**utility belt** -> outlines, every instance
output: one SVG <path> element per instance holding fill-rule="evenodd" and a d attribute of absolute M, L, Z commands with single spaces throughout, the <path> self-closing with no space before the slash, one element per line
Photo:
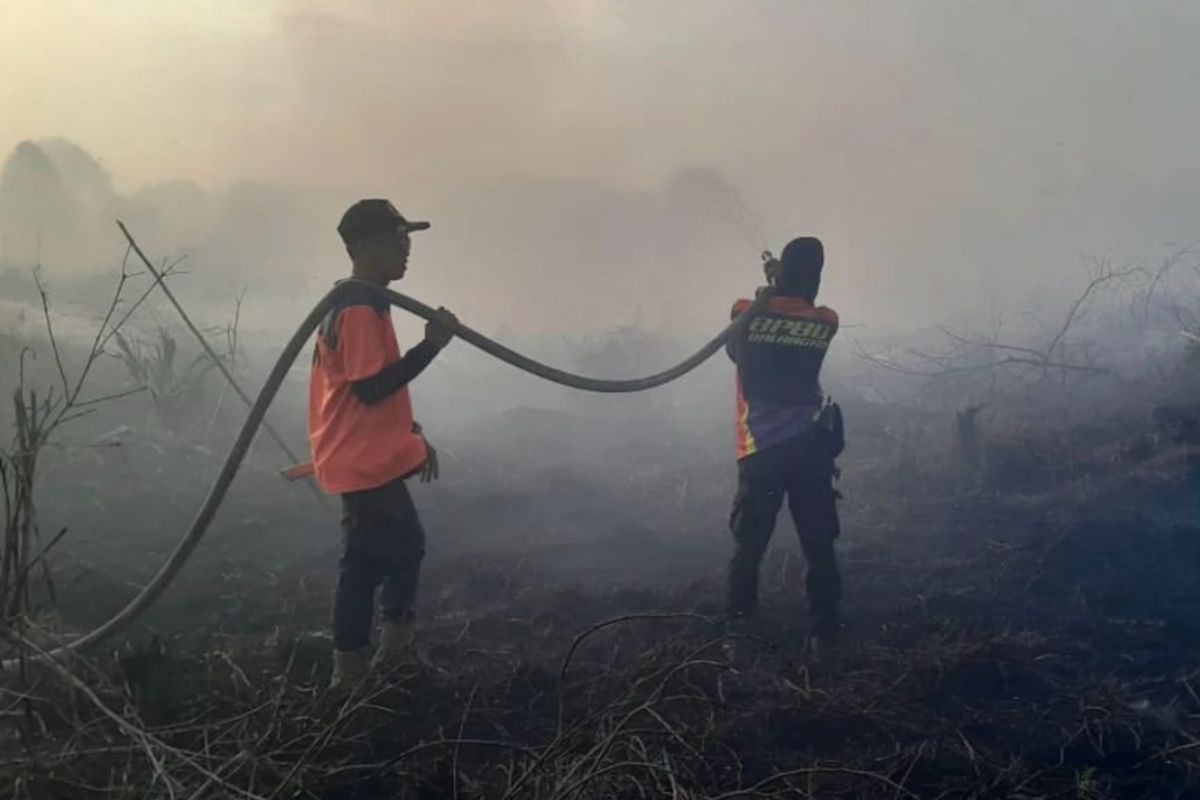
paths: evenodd
<path fill-rule="evenodd" d="M 820 410 L 814 415 L 813 422 L 814 427 L 818 430 L 826 444 L 832 457 L 837 458 L 845 448 L 845 440 L 844 419 L 840 406 L 827 396 Z"/>

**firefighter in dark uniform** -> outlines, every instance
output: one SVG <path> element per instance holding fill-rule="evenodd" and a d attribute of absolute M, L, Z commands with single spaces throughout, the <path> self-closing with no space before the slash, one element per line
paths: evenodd
<path fill-rule="evenodd" d="M 823 245 L 817 238 L 805 237 L 790 241 L 778 260 L 767 261 L 768 286 L 759 292 L 757 311 L 727 349 L 737 366 L 737 435 L 738 488 L 731 517 L 731 528 L 736 545 L 729 569 L 727 609 L 734 630 L 744 627 L 757 607 L 759 565 L 770 541 L 778 513 L 786 498 L 807 562 L 806 587 L 814 642 L 828 644 L 835 642 L 840 628 L 839 608 L 842 586 L 834 544 L 840 532 L 834 484 L 835 458 L 841 449 L 840 411 L 827 403 L 820 381 L 820 371 L 829 346 L 838 329 L 838 315 L 827 307 L 815 305 L 824 261 Z M 739 300 L 732 309 L 735 316 L 751 306 L 751 300 Z"/>

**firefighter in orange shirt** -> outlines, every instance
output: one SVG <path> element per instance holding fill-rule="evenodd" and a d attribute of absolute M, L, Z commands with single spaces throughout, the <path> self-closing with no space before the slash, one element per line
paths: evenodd
<path fill-rule="evenodd" d="M 456 318 L 443 308 L 426 326 L 424 340 L 402 355 L 390 320 L 390 303 L 369 286 L 353 284 L 345 288 L 319 328 L 310 376 L 308 427 L 316 480 L 325 491 L 342 495 L 344 547 L 334 601 L 333 628 L 335 650 L 332 686 L 348 684 L 367 672 L 375 590 L 381 586 L 382 629 L 373 664 L 385 665 L 407 651 L 412 639 L 413 609 L 420 566 L 424 553 L 425 535 L 405 480 L 418 474 L 423 481 L 437 479 L 437 456 L 414 420 L 408 386 L 452 339 Z M 352 261 L 352 278 L 382 287 L 405 276 L 411 246 L 410 233 L 429 228 L 429 223 L 407 221 L 387 199 L 366 199 L 347 209 L 337 229 Z"/>

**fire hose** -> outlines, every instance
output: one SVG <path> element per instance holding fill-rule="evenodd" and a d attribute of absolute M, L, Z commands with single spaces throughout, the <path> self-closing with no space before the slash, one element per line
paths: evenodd
<path fill-rule="evenodd" d="M 205 498 L 189 526 L 156 574 L 124 608 L 93 630 L 63 645 L 27 660 L 34 661 L 60 657 L 102 641 L 127 627 L 156 601 L 179 573 L 209 528 L 281 385 L 300 352 L 343 292 L 352 285 L 366 286 L 377 292 L 392 305 L 428 321 L 436 315 L 433 308 L 415 299 L 365 281 L 351 279 L 337 283 L 312 308 L 289 339 L 252 404 L 239 432 Z M 460 323 L 452 327 L 454 335 L 492 357 L 544 380 L 578 390 L 603 393 L 627 393 L 643 391 L 664 385 L 689 373 L 721 349 L 768 300 L 769 293 L 761 293 L 752 305 L 731 321 L 729 325 L 692 355 L 668 369 L 640 378 L 608 380 L 582 376 L 549 366 L 519 353 Z M 17 666 L 21 659 L 13 658 L 0 662 L 5 670 Z M 123 230 L 143 261 L 147 261 L 123 225 Z"/>

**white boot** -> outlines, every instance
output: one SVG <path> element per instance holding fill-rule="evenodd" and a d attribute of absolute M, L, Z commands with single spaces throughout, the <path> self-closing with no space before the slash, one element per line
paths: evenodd
<path fill-rule="evenodd" d="M 333 670 L 329 688 L 334 689 L 351 687 L 363 679 L 367 673 L 368 663 L 367 651 L 363 649 L 349 651 L 334 651 Z"/>
<path fill-rule="evenodd" d="M 378 647 L 371 661 L 371 669 L 387 668 L 393 666 L 411 653 L 414 637 L 414 624 L 410 621 L 401 623 L 385 620 L 382 625 Z"/>

